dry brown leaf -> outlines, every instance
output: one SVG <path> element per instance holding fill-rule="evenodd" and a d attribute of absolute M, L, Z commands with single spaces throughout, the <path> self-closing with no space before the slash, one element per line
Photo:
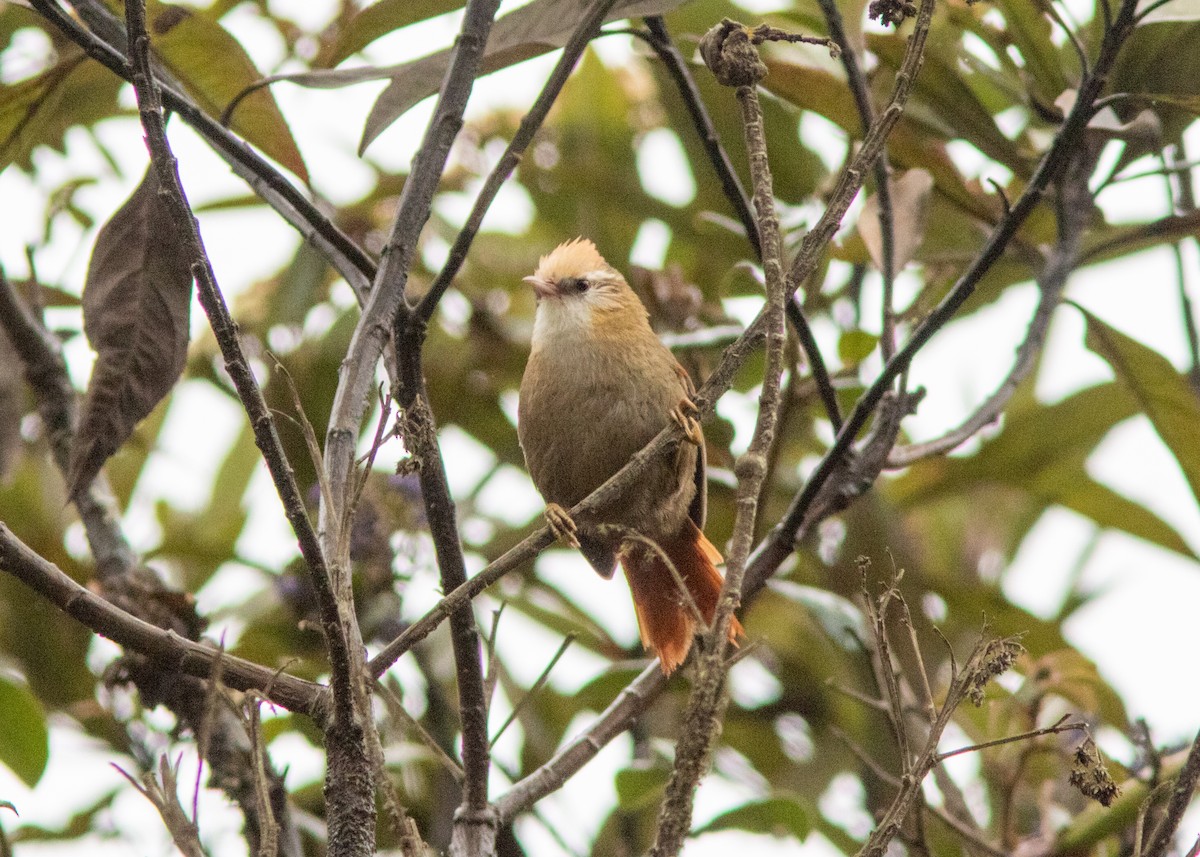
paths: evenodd
<path fill-rule="evenodd" d="M 135 191 L 99 231 L 89 266 L 82 299 L 85 334 L 97 354 L 74 444 L 69 482 L 72 495 L 89 485 L 107 459 L 123 444 L 135 427 L 171 389 L 184 369 L 187 352 L 192 278 L 188 258 L 167 207 L 159 195 L 157 178 L 151 168 Z"/>
<path fill-rule="evenodd" d="M 591 5 L 580 0 L 535 0 L 530 3 L 498 19 L 491 30 L 486 47 L 481 73 L 486 74 L 564 46 Z M 418 102 L 438 91 L 450 61 L 451 51 L 447 49 L 391 69 L 391 82 L 374 104 L 366 122 L 359 150 L 360 154 L 382 132 Z M 630 17 L 663 14 L 682 4 L 683 0 L 617 0 L 604 22 Z"/>
<path fill-rule="evenodd" d="M 893 272 L 899 272 L 913 257 L 924 239 L 930 196 L 934 183 L 933 177 L 927 170 L 915 168 L 889 180 L 893 218 Z M 872 195 L 865 202 L 858 224 L 858 230 L 876 267 L 883 270 L 883 247 L 877 195 Z"/>

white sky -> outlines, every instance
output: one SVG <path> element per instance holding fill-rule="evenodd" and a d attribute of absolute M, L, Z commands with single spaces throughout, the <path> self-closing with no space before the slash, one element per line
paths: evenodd
<path fill-rule="evenodd" d="M 1146 716 L 1160 742 L 1188 739 L 1200 725 L 1200 677 L 1171 658 L 1192 648 L 1200 575 L 1197 565 L 1121 534 L 1105 534 L 1084 572 L 1083 583 L 1100 594 L 1068 623 L 1067 635 L 1123 694 L 1133 716 Z M 936 435 L 970 411 L 1005 373 L 1036 296 L 1027 285 L 940 334 L 913 365 L 913 381 L 930 392 L 906 427 L 917 439 Z M 14 168 L 0 173 L 0 261 L 12 277 L 25 275 L 24 246 L 41 240 L 42 194 L 72 176 L 101 172 L 101 181 L 79 193 L 76 200 L 101 223 L 130 191 L 145 167 L 140 130 L 132 119 L 103 122 L 97 132 L 120 161 L 123 178 L 106 171 L 86 133 L 70 134 L 67 156 L 39 151 L 40 187 Z M 206 501 L 211 465 L 227 449 L 242 418 L 225 398 L 197 381 L 176 393 L 164 439 L 134 497 L 125 525 L 137 545 L 150 548 L 158 540 L 153 505 L 160 498 L 195 507 Z M 1180 367 L 1187 365 L 1172 258 L 1162 249 L 1074 276 L 1067 295 L 1110 324 L 1159 350 Z M 337 203 L 355 200 L 370 187 L 371 172 L 354 156 L 362 121 L 383 83 L 325 92 L 281 84 L 274 89 L 321 193 Z M 1177 528 L 1192 547 L 1200 551 L 1200 514 L 1173 460 L 1144 418 L 1118 426 L 1087 463 L 1091 475 L 1150 508 Z M 0 767 L 0 796 L 18 805 L 22 823 L 57 825 L 119 780 L 103 750 L 64 723 L 53 723 L 51 769 L 32 793 Z M 1003 583 L 1010 599 L 1038 614 L 1053 614 L 1065 594 L 1069 571 L 1094 529 L 1090 523 L 1065 510 L 1050 510 L 1022 546 Z M 270 212 L 205 213 L 199 220 L 223 290 L 230 296 L 280 267 L 293 254 L 299 238 Z M 570 845 L 582 846 L 614 800 L 611 777 L 628 759 L 627 738 L 615 741 L 565 790 L 540 804 L 547 819 L 568 831 Z M 1110 376 L 1106 366 L 1083 348 L 1082 321 L 1073 309 L 1057 310 L 1037 391 L 1048 402 Z M 540 561 L 538 571 L 583 603 L 596 604 L 600 621 L 619 638 L 633 642 L 637 635 L 624 586 L 600 581 L 577 556 L 556 552 Z M 174 122 L 170 133 L 194 205 L 245 193 L 243 184 L 181 123 Z M 695 179 L 681 162 L 672 134 L 649 135 L 635 161 L 647 192 L 678 204 L 692 198 Z M 169 853 L 164 832 L 145 800 L 128 791 L 119 797 L 110 824 L 127 839 L 94 842 L 95 854 Z M 250 491 L 253 560 L 276 565 L 291 555 L 293 543 L 268 479 L 260 473 Z M 80 288 L 92 238 L 61 217 L 37 260 L 43 279 Z M 477 86 L 470 115 L 500 105 L 527 106 L 554 61 L 552 55 L 482 80 Z M 524 473 L 512 469 L 487 486 L 478 499 L 485 513 L 506 508 L 516 522 L 537 514 L 541 503 Z M 379 138 L 367 157 L 393 170 L 408 163 L 432 106 L 425 101 Z M 1111 218 L 1143 218 L 1167 213 L 1160 181 L 1118 184 L 1099 199 Z M 454 37 L 456 17 L 450 16 L 422 26 L 419 38 L 379 40 L 366 53 L 370 61 L 392 63 L 417 56 Z M 443 434 L 455 492 L 470 491 L 490 466 L 488 451 L 452 428 Z M 243 6 L 223 21 L 247 46 L 261 69 L 275 70 L 283 50 L 268 28 Z M 202 828 L 213 853 L 239 853 L 238 819 L 211 792 L 202 803 Z M 712 781 L 698 792 L 697 819 L 703 821 L 761 791 L 763 786 L 734 777 Z M 510 612 L 499 643 L 504 651 L 554 651 L 559 641 Z M 246 596 L 247 576 L 233 566 L 222 571 L 200 595 L 202 609 L 214 609 Z M 321 776 L 319 756 L 298 739 L 272 749 L 291 764 L 290 783 L 303 784 Z M 704 836 L 686 846 L 687 857 L 725 854 L 750 844 L 743 835 Z M 786 840 L 754 839 L 755 855 L 828 853 L 829 847 L 815 836 L 801 848 Z M 661 265 L 667 237 L 651 226 L 632 251 L 640 264 Z M 747 662 L 734 674 L 734 692 L 750 696 L 768 692 L 771 679 Z M 587 654 L 569 651 L 556 675 L 592 676 L 604 666 Z M 536 820 L 520 826 L 531 854 L 561 853 Z M 419 579 L 409 587 L 406 609 L 415 615 L 438 599 L 432 573 L 423 599 Z M 495 207 L 509 223 L 529 218 L 527 201 L 516 192 Z M 332 3 L 276 0 L 272 9 L 303 10 L 321 24 Z M 803 133 L 835 154 L 845 143 L 806 119 Z M 605 38 L 598 45 L 601 55 L 617 61 L 631 50 L 625 38 Z M 1192 300 L 1200 302 L 1200 262 L 1192 246 L 1186 255 Z M 963 168 L 999 176 L 997 169 L 962 149 L 955 152 Z M 856 802 L 845 783 L 827 797 L 852 819 Z M 510 658 L 523 682 L 537 677 L 543 659 Z M 81 336 L 68 347 L 73 364 L 86 367 L 91 356 Z M 499 758 L 515 760 L 516 729 L 498 747 Z M 50 845 L 18 848 L 19 856 L 66 853 Z M 835 330 L 817 326 L 826 353 L 836 353 Z M 1122 758 L 1127 748 L 1111 739 L 1105 748 Z M 580 806 L 593 807 L 591 828 L 579 817 Z M 20 76 L 20 69 L 4 67 L 0 74 L 6 82 Z M 453 202 L 441 210 L 446 217 L 465 216 Z M 198 308 L 193 313 L 194 335 L 206 324 Z M 735 760 L 720 760 L 717 768 L 740 772 Z M 110 649 L 98 642 L 93 657 L 101 662 Z M 1191 151 L 1200 151 L 1200 133 L 1192 127 Z M 31 38 L 28 55 L 36 58 L 41 46 Z M 402 682 L 416 681 L 400 666 Z"/>

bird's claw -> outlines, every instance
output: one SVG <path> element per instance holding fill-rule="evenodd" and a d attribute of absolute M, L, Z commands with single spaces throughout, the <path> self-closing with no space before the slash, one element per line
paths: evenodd
<path fill-rule="evenodd" d="M 684 396 L 676 407 L 671 410 L 670 415 L 672 421 L 679 425 L 688 441 L 697 446 L 701 446 L 704 442 L 700 424 L 696 417 L 699 413 L 699 409 L 690 397 Z"/>
<path fill-rule="evenodd" d="M 577 537 L 577 526 L 568 512 L 556 503 L 549 503 L 546 508 L 544 515 L 551 530 L 557 539 L 565 541 L 574 548 L 580 548 L 580 543 Z"/>

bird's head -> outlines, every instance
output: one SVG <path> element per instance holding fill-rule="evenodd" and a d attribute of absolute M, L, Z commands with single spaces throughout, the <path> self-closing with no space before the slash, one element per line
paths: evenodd
<path fill-rule="evenodd" d="M 621 274 L 607 263 L 590 240 L 578 238 L 561 244 L 550 253 L 542 257 L 534 274 L 523 279 L 534 288 L 538 302 L 537 321 L 535 325 L 535 339 L 556 334 L 575 335 L 600 335 L 633 325 L 646 325 L 646 311 Z"/>

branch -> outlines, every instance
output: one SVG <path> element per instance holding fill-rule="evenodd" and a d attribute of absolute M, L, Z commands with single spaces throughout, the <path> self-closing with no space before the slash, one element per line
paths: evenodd
<path fill-rule="evenodd" d="M 125 6 L 136 71 L 133 80 L 146 141 L 165 201 L 179 231 L 198 286 L 200 299 L 225 360 L 225 365 L 241 399 L 290 524 L 297 537 L 302 556 L 309 567 L 320 605 L 331 665 L 331 684 L 337 704 L 342 704 L 341 693 L 350 689 L 350 655 L 340 625 L 324 556 L 306 512 L 302 498 L 265 401 L 238 342 L 236 329 L 217 285 L 212 267 L 178 176 L 177 164 L 166 136 L 161 104 L 149 64 L 149 41 L 145 31 L 145 0 L 129 0 Z"/>
<path fill-rule="evenodd" d="M 396 217 L 383 256 L 383 262 L 355 330 L 342 367 L 328 425 L 324 463 L 335 505 L 322 503 L 321 526 L 326 533 L 341 533 L 346 490 L 354 464 L 356 439 L 375 380 L 375 367 L 391 332 L 391 323 L 398 310 L 406 306 L 404 296 L 410 264 L 416 252 L 420 231 L 430 215 L 431 202 L 452 144 L 462 124 L 463 111 L 480 67 L 483 51 L 500 0 L 468 0 L 462 25 L 433 115 L 400 196 Z M 335 556 L 341 560 L 349 545 L 341 544 Z"/>
<path fill-rule="evenodd" d="M 224 653 L 217 649 L 185 638 L 135 617 L 77 583 L 64 572 L 24 544 L 4 523 L 0 523 L 0 568 L 48 600 L 62 611 L 94 632 L 144 657 L 164 671 L 204 678 L 211 676 L 219 660 L 224 684 L 239 690 L 255 690 L 287 710 L 310 715 L 318 724 L 325 723 L 328 702 L 326 688 Z"/>
<path fill-rule="evenodd" d="M 714 741 L 719 734 L 728 700 L 725 682 L 728 670 L 726 655 L 734 612 L 740 604 L 743 579 L 753 540 L 758 504 L 779 417 L 786 336 L 785 304 L 789 303 L 783 276 L 782 244 L 767 153 L 763 116 L 755 85 L 767 73 L 745 27 L 726 20 L 703 36 L 700 48 L 706 62 L 723 84 L 730 85 L 719 70 L 739 63 L 750 70 L 736 84 L 750 166 L 766 285 L 767 305 L 764 312 L 766 335 L 765 367 L 759 401 L 759 413 L 750 445 L 734 466 L 738 479 L 735 519 L 724 581 L 713 621 L 698 663 L 694 687 L 685 713 L 672 772 L 660 812 L 656 840 L 650 852 L 653 857 L 677 854 L 691 827 L 694 794 L 701 778 L 706 775 Z"/>
<path fill-rule="evenodd" d="M 882 306 L 881 352 L 885 362 L 892 356 L 895 346 L 895 321 L 893 301 L 895 271 L 894 256 L 895 237 L 893 209 L 890 192 L 888 159 L 885 146 L 872 166 L 879 206 L 882 258 L 881 272 L 883 285 Z M 858 61 L 858 55 L 845 30 L 841 13 L 834 0 L 818 0 L 831 39 L 837 46 L 848 84 L 853 95 L 863 132 L 867 133 L 874 122 L 874 113 L 868 86 Z M 840 425 L 834 425 L 835 432 L 840 430 Z"/>
<path fill-rule="evenodd" d="M 128 36 L 136 70 L 133 78 L 141 120 L 163 197 L 172 215 L 199 288 L 199 296 L 225 360 L 225 366 L 236 387 L 309 571 L 316 595 L 330 664 L 333 716 L 324 733 L 327 756 L 326 791 L 330 853 L 336 857 L 373 855 L 375 848 L 375 808 L 368 734 L 374 727 L 362 677 L 362 656 L 352 597 L 341 598 L 334 586 L 325 554 L 305 510 L 303 500 L 263 396 L 244 357 L 199 232 L 178 177 L 177 165 L 167 139 L 159 95 L 151 70 L 143 0 L 125 0 Z"/>
<path fill-rule="evenodd" d="M 1018 200 L 994 229 L 983 249 L 941 303 L 919 324 L 903 347 L 886 363 L 878 378 L 862 395 L 836 439 L 778 525 L 752 558 L 750 576 L 764 582 L 791 553 L 795 537 L 810 508 L 893 382 L 908 367 L 916 353 L 958 312 L 1040 201 L 1052 179 L 1057 176 L 1074 153 L 1091 114 L 1091 107 L 1102 90 L 1120 47 L 1133 28 L 1134 0 L 1124 0 L 1112 27 L 1107 30 L 1091 76 L 1081 83 L 1078 99 Z M 808 246 L 822 224 L 818 224 L 806 237 L 791 270 L 804 274 L 816 264 L 818 248 Z M 857 172 L 865 156 L 882 142 L 869 132 L 852 167 L 845 173 L 834 198 L 840 199 L 840 187 Z M 920 64 L 906 56 L 897 77 L 897 91 L 911 89 L 911 66 Z M 918 28 L 910 39 L 909 51 L 924 33 L 920 24 L 927 11 L 924 2 L 918 14 Z M 896 112 L 903 99 L 896 96 L 880 116 L 879 125 Z M 830 234 L 837 224 L 822 228 Z"/>
<path fill-rule="evenodd" d="M 375 264 L 368 254 L 343 232 L 271 164 L 234 133 L 206 114 L 174 83 L 159 84 L 164 104 L 195 130 L 249 187 L 317 249 L 346 280 L 362 304 L 375 272 Z M 72 4 L 101 36 L 85 28 L 54 0 L 29 0 L 35 9 L 88 54 L 123 79 L 132 82 L 133 71 L 123 52 L 113 45 L 126 38 L 120 23 L 99 1 L 81 0 Z M 164 72 L 156 67 L 155 73 L 162 81 Z"/>
<path fill-rule="evenodd" d="M 1192 745 L 1183 768 L 1176 779 L 1167 808 L 1166 813 L 1155 828 L 1149 844 L 1144 853 L 1146 857 L 1164 857 L 1170 846 L 1200 780 L 1200 734 L 1198 734 Z"/>
<path fill-rule="evenodd" d="M 717 176 L 726 197 L 732 206 L 757 256 L 762 257 L 758 223 L 752 210 L 749 196 L 746 192 L 731 160 L 721 143 L 719 135 L 704 104 L 701 94 L 688 68 L 687 62 L 675 46 L 661 16 L 651 16 L 644 19 L 650 36 L 645 40 L 654 49 L 677 88 L 702 145 Z"/>
<path fill-rule="evenodd" d="M 426 322 L 430 320 L 441 298 L 465 262 L 469 250 L 487 212 L 501 187 L 510 176 L 541 126 L 586 47 L 597 34 L 615 0 L 597 0 L 582 19 L 564 48 L 559 60 L 537 98 L 523 119 L 508 146 L 492 170 L 480 191 L 470 214 L 449 252 L 446 263 L 414 311 L 414 315 Z"/>
<path fill-rule="evenodd" d="M 185 857 L 208 857 L 200 842 L 199 831 L 193 820 L 188 818 L 178 799 L 176 772 L 164 754 L 159 761 L 159 775 L 157 779 L 153 771 L 146 771 L 140 782 L 122 768 L 114 766 L 157 810 L 175 845 Z"/>
<path fill-rule="evenodd" d="M 668 679 L 654 662 L 644 669 L 614 700 L 586 731 L 572 740 L 538 769 L 515 784 L 495 804 L 500 824 L 509 824 L 517 815 L 559 788 L 599 752 L 607 743 L 621 734 L 637 720 L 666 686 Z"/>
<path fill-rule="evenodd" d="M 55 461 L 62 474 L 69 472 L 72 445 L 77 419 L 77 396 L 69 378 L 60 343 L 26 308 L 12 285 L 0 269 L 0 321 L 21 360 L 25 379 L 34 393 Z M 137 559 L 116 522 L 119 515 L 105 478 L 102 474 L 85 489 L 77 492 L 72 499 L 79 513 L 100 578 L 106 580 L 122 575 L 137 565 Z"/>
<path fill-rule="evenodd" d="M 1018 351 L 1013 367 L 996 391 L 958 427 L 933 440 L 894 449 L 886 465 L 893 468 L 907 466 L 921 459 L 949 452 L 998 419 L 1021 384 L 1035 368 L 1045 342 L 1053 312 L 1060 302 L 1070 276 L 1078 264 L 1082 237 L 1092 210 L 1093 198 L 1088 186 L 1088 178 L 1095 162 L 1092 154 L 1080 154 L 1072 160 L 1060 185 L 1060 198 L 1058 208 L 1058 239 L 1046 262 L 1038 279 L 1040 297 L 1038 305 Z"/>
<path fill-rule="evenodd" d="M 699 138 L 718 177 L 726 197 L 734 209 L 758 258 L 762 260 L 762 248 L 758 224 L 751 209 L 750 200 L 724 147 L 685 60 L 674 45 L 661 17 L 653 16 L 645 19 L 650 34 L 635 31 L 653 47 L 676 85 Z M 836 432 L 841 428 L 842 418 L 826 365 L 798 301 L 792 300 L 787 303 L 787 317 L 799 338 L 823 404 Z"/>

